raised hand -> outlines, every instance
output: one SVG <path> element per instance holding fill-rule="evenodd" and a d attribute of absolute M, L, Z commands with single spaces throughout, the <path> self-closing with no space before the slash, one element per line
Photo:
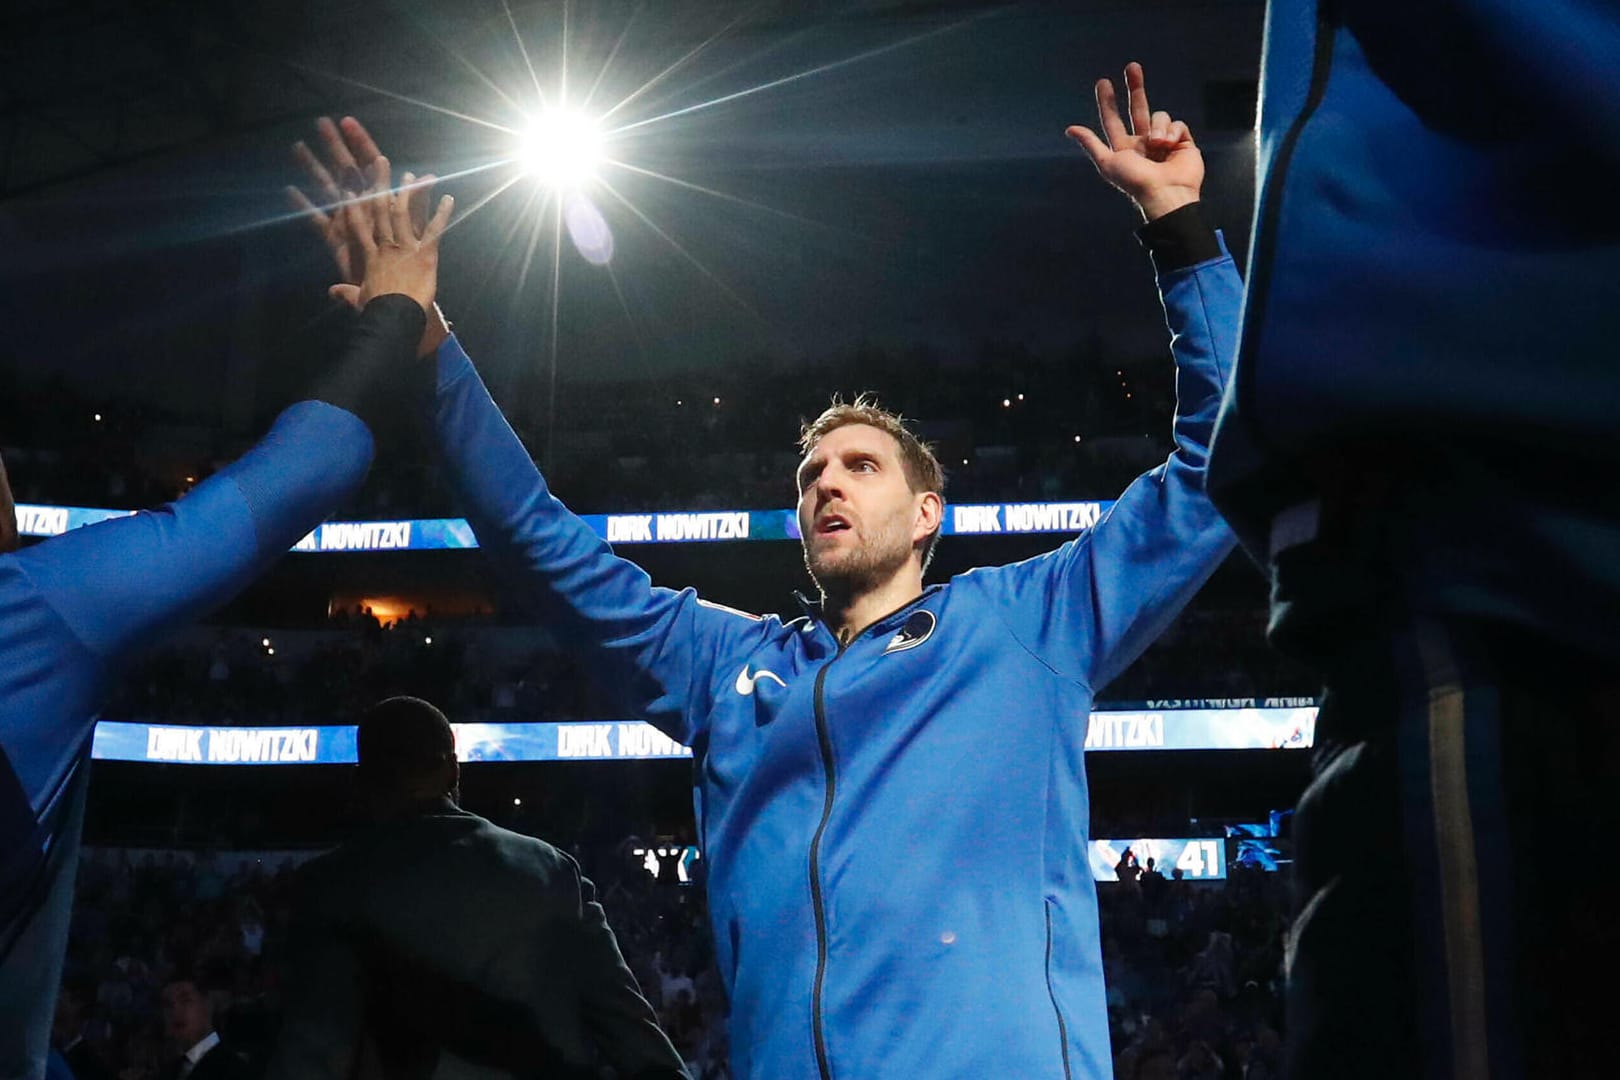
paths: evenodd
<path fill-rule="evenodd" d="M 321 117 L 315 122 L 319 154 L 301 139 L 292 146 L 293 158 L 304 174 L 307 190 L 289 185 L 285 190 L 290 206 L 304 218 L 332 255 L 342 281 L 353 284 L 360 283 L 361 265 L 355 239 L 349 233 L 342 207 L 346 196 L 365 191 L 375 180 L 375 171 L 382 154 L 369 132 L 355 117 L 345 117 L 336 124 L 330 117 Z M 406 185 L 410 192 L 409 211 L 418 234 L 427 222 L 429 191 Z"/>
<path fill-rule="evenodd" d="M 387 162 L 368 130 L 352 116 L 335 123 L 327 116 L 316 121 L 316 149 L 300 140 L 292 148 L 293 158 L 305 175 L 305 189 L 290 185 L 285 191 L 291 205 L 309 224 L 333 258 L 341 284 L 351 288 L 329 290 L 334 297 L 357 304 L 367 264 L 364 241 L 376 242 L 374 227 L 371 233 L 355 232 L 347 205 L 357 198 L 377 199 L 378 168 Z M 427 224 L 432 178 L 416 179 L 407 174 L 403 187 L 413 237 L 422 237 Z M 435 304 L 429 310 L 428 323 L 418 349 L 419 356 L 431 355 L 450 334 L 449 324 Z"/>
<path fill-rule="evenodd" d="M 1129 132 L 1120 116 L 1113 82 L 1100 78 L 1095 88 L 1100 124 L 1106 140 L 1089 128 L 1077 124 L 1066 129 L 1066 134 L 1080 144 L 1104 179 L 1131 198 L 1149 222 L 1199 198 L 1204 175 L 1204 162 L 1185 122 L 1173 120 L 1169 113 L 1150 111 L 1142 67 L 1133 61 L 1125 69 L 1130 125 Z"/>
<path fill-rule="evenodd" d="M 408 295 L 422 306 L 432 325 L 435 315 L 439 240 L 449 223 L 454 200 L 443 195 L 434 214 L 418 234 L 410 214 L 410 193 L 393 190 L 390 163 L 379 154 L 372 165 L 372 184 L 362 196 L 345 198 L 340 204 L 351 257 L 357 257 L 360 268 L 360 283 L 344 282 L 331 286 L 330 295 L 359 309 L 375 297 L 396 292 Z M 435 178 L 428 176 L 418 180 L 407 172 L 403 181 L 413 192 L 430 190 Z"/>

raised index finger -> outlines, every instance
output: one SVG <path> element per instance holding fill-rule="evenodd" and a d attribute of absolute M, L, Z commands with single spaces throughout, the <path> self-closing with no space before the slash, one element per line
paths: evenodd
<path fill-rule="evenodd" d="M 1151 125 L 1151 113 L 1145 88 L 1145 81 L 1143 69 L 1139 63 L 1130 62 L 1125 69 L 1125 76 L 1128 93 L 1128 103 L 1133 133 L 1139 136 L 1145 136 L 1149 133 Z"/>

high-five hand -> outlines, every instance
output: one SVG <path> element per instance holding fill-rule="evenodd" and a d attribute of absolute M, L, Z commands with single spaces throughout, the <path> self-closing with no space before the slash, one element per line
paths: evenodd
<path fill-rule="evenodd" d="M 1130 125 L 1129 132 L 1121 119 L 1112 80 L 1100 79 L 1095 88 L 1100 124 L 1107 141 L 1085 125 L 1067 127 L 1066 134 L 1082 146 L 1104 179 L 1131 198 L 1148 222 L 1199 199 L 1204 173 L 1204 162 L 1185 122 L 1173 120 L 1169 113 L 1150 111 L 1142 67 L 1133 61 L 1125 69 Z"/>
<path fill-rule="evenodd" d="M 343 281 L 358 284 L 360 277 L 359 253 L 346 230 L 346 217 L 342 210 L 345 194 L 362 192 L 372 182 L 375 162 L 381 153 L 364 128 L 351 118 L 345 118 L 343 124 L 358 129 L 358 133 L 340 133 L 340 127 L 327 117 L 316 120 L 316 131 L 324 154 L 316 155 L 303 140 L 296 142 L 292 149 L 294 158 L 305 174 L 310 194 L 293 185 L 285 188 L 290 204 L 308 222 L 330 251 Z M 351 135 L 359 153 L 350 150 Z"/>
<path fill-rule="evenodd" d="M 373 165 L 373 183 L 363 196 L 343 200 L 341 210 L 350 249 L 360 263 L 360 284 L 345 282 L 331 286 L 330 295 L 359 309 L 376 296 L 400 292 L 417 301 L 431 318 L 437 285 L 438 243 L 449 221 L 454 202 L 449 195 L 440 198 L 435 214 L 418 235 L 410 215 L 408 193 L 392 189 L 390 162 L 379 154 Z M 423 188 L 430 188 L 433 178 L 425 177 L 419 182 Z M 418 182 L 408 172 L 405 177 L 406 187 Z"/>
<path fill-rule="evenodd" d="M 338 122 L 323 116 L 316 121 L 318 151 L 300 140 L 292 148 L 293 158 L 305 175 L 306 188 L 287 186 L 286 193 L 290 204 L 308 223 L 332 255 L 341 283 L 359 286 L 365 265 L 360 236 L 351 231 L 345 205 L 369 187 L 374 187 L 380 162 L 385 161 L 375 140 L 357 118 L 345 117 Z M 433 177 L 415 178 L 407 176 L 401 190 L 408 193 L 407 207 L 415 236 L 421 236 L 426 225 Z M 449 325 L 436 305 L 430 308 L 428 322 L 417 354 L 430 355 L 450 333 Z M 359 293 L 343 293 L 351 301 Z"/>

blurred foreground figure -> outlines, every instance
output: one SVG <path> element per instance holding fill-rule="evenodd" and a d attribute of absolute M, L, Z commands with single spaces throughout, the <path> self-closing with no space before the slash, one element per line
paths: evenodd
<path fill-rule="evenodd" d="M 258 446 L 177 501 L 161 509 L 82 528 L 19 551 L 11 492 L 0 469 L 0 716 L 0 1079 L 40 1080 L 45 1074 L 54 1001 L 61 976 L 97 709 L 121 663 L 160 634 L 227 601 L 315 526 L 362 483 L 373 453 L 372 429 L 405 386 L 429 377 L 413 356 L 437 287 L 437 240 L 449 216 L 448 200 L 423 234 L 381 248 L 366 234 L 357 303 L 362 309 L 342 358 L 325 373 L 309 398 L 284 411 Z"/>
<path fill-rule="evenodd" d="M 420 699 L 397 696 L 372 707 L 359 724 L 359 782 L 373 826 L 303 869 L 290 944 L 292 974 L 285 994 L 286 1016 L 269 1071 L 270 1080 L 344 1080 L 348 1078 L 508 1077 L 595 1078 L 598 1063 L 611 1065 L 624 1080 L 684 1080 L 687 1074 L 623 960 L 592 885 L 572 858 L 538 839 L 503 829 L 458 807 L 459 771 L 451 725 L 437 708 Z"/>
<path fill-rule="evenodd" d="M 1294 1077 L 1604 1075 L 1613 1073 L 1609 998 L 1579 988 L 1572 971 L 1612 969 L 1620 959 L 1620 885 L 1598 862 L 1615 837 L 1620 768 L 1620 362 L 1610 329 L 1620 295 L 1620 218 L 1605 204 L 1620 183 L 1620 9 L 1612 2 L 1486 0 L 1424 4 L 1351 1 L 1270 6 L 1260 122 L 1260 193 L 1238 367 L 1211 453 L 1210 493 L 1272 576 L 1271 640 L 1318 667 L 1326 683 L 1312 783 L 1295 817 L 1304 904 L 1292 933 L 1288 1036 Z M 1546 874 L 1549 844 L 1565 857 L 1591 859 L 1592 874 Z"/>

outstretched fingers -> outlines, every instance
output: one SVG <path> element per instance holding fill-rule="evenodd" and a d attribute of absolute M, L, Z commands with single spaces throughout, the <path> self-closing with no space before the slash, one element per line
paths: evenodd
<path fill-rule="evenodd" d="M 377 251 L 371 202 L 355 197 L 349 197 L 340 205 L 350 235 L 358 244 L 368 263 Z M 362 269 L 357 267 L 357 272 Z"/>
<path fill-rule="evenodd" d="M 311 188 L 327 206 L 333 206 L 341 201 L 341 190 L 331 173 L 314 153 L 310 149 L 306 143 L 301 140 L 294 143 L 292 149 L 293 157 L 308 179 Z"/>
<path fill-rule="evenodd" d="M 289 205 L 296 214 L 309 225 L 322 240 L 330 246 L 332 242 L 332 218 L 323 210 L 314 204 L 300 188 L 289 184 L 284 190 Z M 331 201 L 334 206 L 341 199 L 340 195 Z"/>
<path fill-rule="evenodd" d="M 415 240 L 417 233 L 412 224 L 410 206 L 411 189 L 414 179 L 413 173 L 407 172 L 403 176 L 401 189 L 390 194 L 389 208 L 393 238 L 408 245 Z"/>
<path fill-rule="evenodd" d="M 373 204 L 372 214 L 377 242 L 381 244 L 393 244 L 397 240 L 394 225 L 393 206 L 398 200 L 392 189 L 391 167 L 387 157 L 378 157 L 372 167 L 375 178 L 370 197 Z"/>
<path fill-rule="evenodd" d="M 382 152 L 363 124 L 352 116 L 345 116 L 340 121 L 338 127 L 347 148 L 359 168 L 363 170 L 370 170 L 378 158 L 382 157 Z"/>
<path fill-rule="evenodd" d="M 431 174 L 419 177 L 408 173 L 402 191 L 406 198 L 407 211 L 411 227 L 411 235 L 421 237 L 432 211 L 431 198 L 437 178 Z"/>
<path fill-rule="evenodd" d="M 367 185 L 367 176 L 355 159 L 337 126 L 329 117 L 319 117 L 316 122 L 317 136 L 334 173 L 334 178 L 338 186 L 345 190 L 362 191 Z"/>
<path fill-rule="evenodd" d="M 428 222 L 423 231 L 422 242 L 424 246 L 436 245 L 450 223 L 454 202 L 452 196 L 446 195 L 440 198 L 435 214 Z"/>

